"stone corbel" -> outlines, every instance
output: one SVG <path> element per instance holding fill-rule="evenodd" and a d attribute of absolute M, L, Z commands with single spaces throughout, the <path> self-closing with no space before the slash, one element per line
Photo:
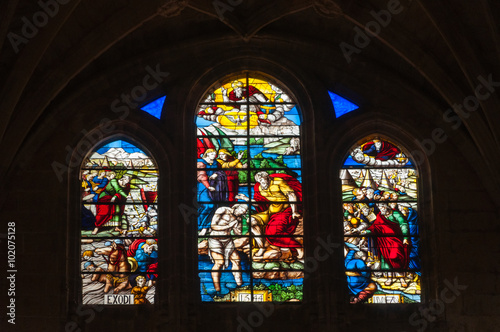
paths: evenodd
<path fill-rule="evenodd" d="M 173 17 L 179 15 L 186 6 L 187 6 L 188 0 L 167 0 L 165 4 L 158 8 L 158 14 L 164 17 L 168 18 Z"/>
<path fill-rule="evenodd" d="M 342 10 L 338 4 L 333 0 L 313 0 L 314 7 L 317 13 L 318 13 L 329 18 L 332 18 L 340 16 L 342 14 Z"/>

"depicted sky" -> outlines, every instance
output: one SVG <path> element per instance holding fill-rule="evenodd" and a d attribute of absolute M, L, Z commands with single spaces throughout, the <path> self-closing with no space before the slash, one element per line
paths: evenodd
<path fill-rule="evenodd" d="M 100 154 L 102 154 L 106 153 L 109 149 L 114 148 L 121 148 L 128 153 L 132 153 L 137 152 L 145 154 L 143 151 L 134 145 L 128 142 L 121 140 L 117 140 L 109 143 L 99 148 L 96 152 Z"/>

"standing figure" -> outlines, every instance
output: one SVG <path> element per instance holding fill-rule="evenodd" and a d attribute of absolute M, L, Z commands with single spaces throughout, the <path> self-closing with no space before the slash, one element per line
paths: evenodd
<path fill-rule="evenodd" d="M 225 172 L 227 177 L 228 197 L 228 201 L 232 202 L 236 202 L 236 195 L 238 194 L 239 186 L 238 171 L 235 169 L 244 168 L 240 160 L 245 152 L 241 151 L 238 154 L 238 158 L 233 157 L 226 149 L 219 149 L 219 155 L 217 161 L 221 168 L 227 169 Z"/>
<path fill-rule="evenodd" d="M 401 206 L 400 210 L 406 219 L 408 223 L 411 246 L 411 249 L 409 255 L 409 268 L 412 269 L 417 270 L 416 273 L 417 275 L 421 275 L 420 269 L 421 269 L 420 257 L 419 253 L 420 249 L 420 241 L 418 227 L 418 216 L 416 210 L 408 206 Z"/>
<path fill-rule="evenodd" d="M 100 228 L 107 225 L 111 225 L 116 227 L 121 225 L 121 219 L 124 212 L 126 199 L 130 191 L 130 176 L 124 174 L 119 180 L 115 179 L 113 175 L 108 184 L 99 196 L 98 203 L 118 203 L 116 204 L 97 204 L 96 209 L 96 216 L 95 227 L 92 233 L 94 236 L 98 232 Z"/>
<path fill-rule="evenodd" d="M 232 264 L 233 275 L 238 286 L 241 286 L 243 282 L 241 273 L 240 258 L 237 252 L 231 234 L 231 230 L 237 235 L 242 235 L 242 216 L 247 213 L 248 207 L 243 204 L 236 204 L 231 207 L 221 207 L 217 209 L 211 223 L 210 237 L 208 239 L 209 255 L 214 265 L 211 272 L 214 287 L 217 292 L 221 291 L 220 283 L 221 269 L 229 267 L 229 260 Z"/>
<path fill-rule="evenodd" d="M 200 236 L 204 235 L 208 230 L 216 208 L 216 202 L 219 202 L 227 200 L 227 186 L 226 175 L 224 171 L 217 171 L 217 162 L 214 162 L 218 152 L 214 149 L 207 149 L 197 163 L 197 178 L 198 182 L 197 189 L 198 193 L 197 200 L 200 204 L 198 210 L 198 228 Z"/>
<path fill-rule="evenodd" d="M 410 243 L 408 238 L 409 232 L 408 223 L 399 211 L 394 211 L 388 207 L 386 203 L 377 203 L 379 211 L 373 224 L 360 234 L 371 234 L 375 236 L 372 239 L 375 249 L 381 254 L 381 267 L 383 270 L 398 269 L 407 269 L 409 262 L 409 247 Z M 388 278 L 384 285 L 390 286 L 394 281 L 392 278 L 392 272 L 388 272 Z M 403 277 L 400 279 L 402 287 L 407 287 L 407 284 Z"/>

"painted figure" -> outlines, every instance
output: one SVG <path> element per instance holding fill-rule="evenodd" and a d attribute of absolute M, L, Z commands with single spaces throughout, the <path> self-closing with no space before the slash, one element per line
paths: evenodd
<path fill-rule="evenodd" d="M 406 219 L 408 223 L 410 237 L 411 249 L 409 255 L 409 268 L 412 269 L 417 270 L 416 273 L 417 275 L 421 275 L 420 269 L 421 269 L 419 250 L 420 252 L 420 241 L 418 229 L 418 216 L 416 210 L 408 206 L 401 206 L 400 210 Z"/>
<path fill-rule="evenodd" d="M 121 218 L 124 212 L 126 199 L 130 191 L 130 176 L 124 175 L 119 179 L 111 178 L 108 184 L 99 196 L 98 203 L 118 203 L 116 204 L 98 204 L 96 207 L 96 215 L 95 228 L 92 233 L 92 234 L 96 235 L 100 228 L 107 225 L 111 225 L 116 227 L 121 225 Z"/>
<path fill-rule="evenodd" d="M 214 264 L 212 268 L 212 278 L 215 290 L 220 293 L 220 277 L 222 268 L 226 269 L 229 265 L 229 260 L 232 264 L 233 275 L 238 286 L 243 284 L 241 272 L 240 258 L 237 252 L 231 234 L 231 230 L 237 235 L 242 235 L 242 216 L 247 213 L 248 207 L 243 204 L 236 204 L 231 207 L 221 207 L 217 209 L 211 223 L 210 237 L 208 238 L 209 256 Z"/>
<path fill-rule="evenodd" d="M 198 186 L 197 184 L 198 194 L 197 199 L 199 203 L 198 216 L 198 228 L 200 236 L 205 235 L 209 228 L 216 208 L 217 202 L 227 201 L 227 179 L 224 171 L 217 171 L 218 164 L 215 160 L 218 152 L 214 149 L 207 149 L 197 163 L 198 170 L 197 174 Z"/>
<path fill-rule="evenodd" d="M 345 266 L 348 285 L 350 292 L 353 296 L 350 303 L 359 303 L 367 301 L 371 297 L 372 297 L 377 288 L 376 284 L 370 278 L 371 271 L 366 262 L 367 255 L 356 246 L 349 243 L 345 243 L 344 251 L 349 251 L 345 255 Z"/>
<path fill-rule="evenodd" d="M 118 293 L 119 291 L 131 288 L 128 279 L 128 274 L 131 270 L 130 266 L 128 262 L 123 241 L 119 239 L 115 239 L 109 246 L 102 248 L 98 248 L 95 250 L 95 254 L 102 255 L 107 263 L 107 274 L 93 274 L 92 281 L 97 281 L 105 283 L 104 293 L 108 293 L 111 288 L 114 288 L 114 293 Z M 94 271 L 99 272 L 105 271 L 102 268 L 98 268 Z"/>
<path fill-rule="evenodd" d="M 137 268 L 134 272 L 148 273 L 148 280 L 152 280 L 157 277 L 158 259 L 158 247 L 156 239 L 150 239 L 146 240 L 142 239 L 138 239 L 131 243 L 126 253 L 128 257 L 133 259 L 137 264 Z"/>
<path fill-rule="evenodd" d="M 236 196 L 238 193 L 239 185 L 238 172 L 236 169 L 244 168 L 247 165 L 243 165 L 240 160 L 242 157 L 244 152 L 242 151 L 239 152 L 237 158 L 233 157 L 226 149 L 219 149 L 219 157 L 217 161 L 220 167 L 221 168 L 226 169 L 225 172 L 227 177 L 228 197 L 228 201 L 232 202 L 236 202 Z"/>
<path fill-rule="evenodd" d="M 148 291 L 152 286 L 152 280 L 149 280 L 146 285 L 146 278 L 140 275 L 135 278 L 135 279 L 137 283 L 137 286 L 133 287 L 130 293 L 134 295 L 134 304 L 150 304 L 150 303 L 146 298 L 147 293 Z"/>
<path fill-rule="evenodd" d="M 302 188 L 300 182 L 291 176 L 286 174 L 272 174 L 262 171 L 255 175 L 256 183 L 254 187 L 254 193 L 255 201 L 268 204 L 258 204 L 256 207 L 258 213 L 251 216 L 251 230 L 256 236 L 254 239 L 259 249 L 255 256 L 258 257 L 262 256 L 265 251 L 265 240 L 260 236 L 265 233 L 267 241 L 272 245 L 282 248 L 296 248 L 299 260 L 303 258 L 303 249 L 301 244 L 291 236 L 295 231 L 301 215 Z M 249 200 L 245 195 L 241 194 L 236 197 L 245 200 Z M 261 229 L 266 229 L 263 233 Z"/>
<path fill-rule="evenodd" d="M 98 201 L 99 194 L 100 195 L 107 185 L 109 181 L 109 179 L 104 176 L 108 173 L 104 170 L 100 170 L 97 175 L 92 178 L 91 182 L 93 186 L 92 189 L 95 194 L 94 198 L 94 202 Z"/>
<path fill-rule="evenodd" d="M 375 139 L 370 142 L 365 143 L 362 148 L 363 153 L 369 156 L 371 156 L 378 160 L 384 161 L 394 159 L 395 156 L 402 152 L 396 146 L 388 142 Z"/>
<path fill-rule="evenodd" d="M 379 211 L 373 224 L 360 234 L 371 234 L 375 236 L 372 239 L 375 249 L 381 255 L 381 267 L 383 270 L 398 269 L 407 269 L 409 264 L 409 254 L 410 244 L 408 236 L 409 232 L 408 223 L 400 212 L 391 210 L 385 203 L 377 203 Z M 392 272 L 388 272 L 388 278 L 384 285 L 390 286 L 394 281 L 392 278 Z M 407 282 L 401 277 L 401 283 L 403 287 L 407 287 Z"/>

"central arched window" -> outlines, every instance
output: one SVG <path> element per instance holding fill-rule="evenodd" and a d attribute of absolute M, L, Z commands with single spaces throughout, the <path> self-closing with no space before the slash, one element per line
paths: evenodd
<path fill-rule="evenodd" d="M 245 73 L 227 78 L 213 85 L 200 103 L 196 113 L 198 229 L 198 243 L 200 290 L 202 301 L 238 302 L 289 301 L 301 301 L 303 296 L 303 271 L 304 265 L 301 156 L 300 124 L 301 118 L 295 100 L 286 88 L 274 80 Z"/>

